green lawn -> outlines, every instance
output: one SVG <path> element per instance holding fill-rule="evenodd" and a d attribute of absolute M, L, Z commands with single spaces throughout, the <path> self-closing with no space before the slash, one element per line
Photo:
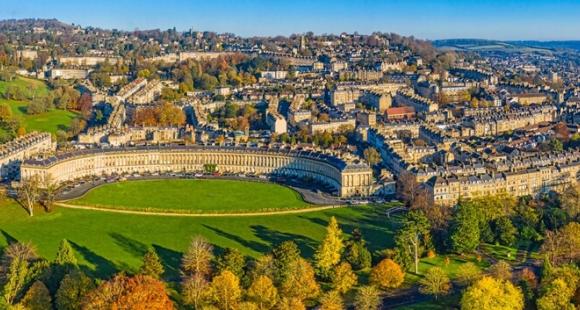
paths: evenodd
<path fill-rule="evenodd" d="M 20 120 L 27 132 L 36 131 L 44 131 L 54 133 L 58 130 L 65 130 L 69 127 L 72 120 L 76 117 L 76 113 L 64 110 L 54 109 L 48 112 L 36 115 L 30 115 L 26 114 L 26 108 L 29 103 L 25 101 L 5 100 L 7 99 L 0 98 L 0 103 L 8 104 L 11 108 L 14 116 Z M 39 95 L 47 94 L 48 90 L 46 85 L 43 81 L 19 77 L 16 80 L 9 82 L 0 81 L 0 97 L 4 92 L 8 85 L 15 85 L 21 88 L 35 92 Z"/>
<path fill-rule="evenodd" d="M 372 252 L 392 246 L 393 232 L 397 224 L 397 217 L 385 218 L 384 211 L 387 206 L 341 208 L 309 213 L 274 216 L 224 217 L 203 218 L 130 215 L 93 211 L 66 209 L 58 209 L 49 214 L 38 210 L 34 217 L 29 217 L 21 207 L 13 202 L 0 203 L 0 248 L 12 240 L 25 242 L 29 241 L 36 245 L 41 256 L 52 259 L 61 240 L 66 238 L 71 241 L 78 254 L 81 263 L 89 272 L 104 277 L 120 270 L 135 270 L 140 265 L 142 256 L 148 246 L 154 246 L 164 261 L 169 279 L 177 279 L 180 255 L 185 249 L 192 236 L 202 235 L 215 245 L 217 252 L 226 247 L 236 247 L 249 256 L 255 256 L 270 250 L 272 246 L 286 240 L 293 240 L 300 246 L 303 255 L 311 257 L 324 234 L 329 218 L 335 215 L 345 233 L 350 233 L 356 227 L 360 228 Z"/>
<path fill-rule="evenodd" d="M 272 183 L 229 180 L 199 180 L 177 179 L 165 179 L 161 180 L 145 180 L 118 182 L 100 186 L 91 190 L 84 196 L 68 202 L 74 204 L 117 208 L 158 211 L 165 210 L 198 213 L 229 213 L 307 208 L 309 204 L 303 201 L 299 193 L 287 187 Z"/>

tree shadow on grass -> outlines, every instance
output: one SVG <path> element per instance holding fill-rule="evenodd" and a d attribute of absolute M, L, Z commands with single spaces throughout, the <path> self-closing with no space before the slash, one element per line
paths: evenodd
<path fill-rule="evenodd" d="M 7 232 L 3 230 L 0 230 L 0 234 L 3 236 L 6 241 L 7 245 L 10 245 L 18 242 L 18 240 Z"/>
<path fill-rule="evenodd" d="M 142 257 L 146 253 L 148 249 L 147 245 L 139 241 L 129 238 L 118 233 L 110 233 L 109 235 L 114 239 L 115 243 L 127 252 L 133 255 L 138 257 Z"/>
<path fill-rule="evenodd" d="M 252 250 L 260 253 L 264 253 L 268 251 L 269 247 L 262 243 L 253 241 L 249 241 L 243 238 L 238 236 L 210 226 L 204 224 L 203 226 L 208 229 L 223 237 L 227 238 L 238 243 L 244 247 L 248 248 Z M 223 252 L 223 248 L 219 251 L 215 251 L 219 253 L 219 252 Z"/>
<path fill-rule="evenodd" d="M 163 276 L 165 280 L 170 281 L 179 281 L 181 276 L 180 271 L 180 267 L 181 263 L 182 253 L 166 248 L 156 244 L 152 244 L 153 247 L 160 258 L 165 269 Z"/>
<path fill-rule="evenodd" d="M 95 266 L 94 270 L 87 266 L 82 264 L 81 269 L 87 274 L 97 276 L 103 278 L 109 278 L 118 271 L 117 267 L 110 261 L 99 255 L 94 252 L 86 247 L 73 242 L 70 242 L 74 249 L 83 256 L 85 260 Z"/>
<path fill-rule="evenodd" d="M 389 218 L 386 217 L 383 209 L 377 208 L 375 209 L 365 209 L 360 211 L 360 215 L 357 217 L 350 217 L 334 214 L 341 229 L 347 234 L 351 234 L 354 229 L 358 228 L 367 242 L 367 246 L 371 252 L 373 252 L 394 246 L 394 240 L 395 234 L 398 228 L 397 219 L 393 217 Z M 302 215 L 301 218 L 324 227 L 328 226 L 328 220 L 316 217 L 311 217 Z"/>
<path fill-rule="evenodd" d="M 300 249 L 302 256 L 309 257 L 313 255 L 315 250 L 318 245 L 313 239 L 300 235 L 289 233 L 274 231 L 262 225 L 253 225 L 249 227 L 251 227 L 253 231 L 256 236 L 272 245 L 274 247 L 280 244 L 285 241 L 294 241 Z"/>

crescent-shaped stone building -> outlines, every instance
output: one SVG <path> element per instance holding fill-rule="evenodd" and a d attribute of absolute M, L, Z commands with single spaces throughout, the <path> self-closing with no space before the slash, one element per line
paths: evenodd
<path fill-rule="evenodd" d="M 341 197 L 360 195 L 365 196 L 370 194 L 373 183 L 372 171 L 367 164 L 359 160 L 347 160 L 336 156 L 313 151 L 284 148 L 259 148 L 237 147 L 203 146 L 156 146 L 103 149 L 90 149 L 65 153 L 44 159 L 33 159 L 25 161 L 21 167 L 21 178 L 26 179 L 36 175 L 43 181 L 48 175 L 58 184 L 92 176 L 118 175 L 138 173 L 204 172 L 209 164 L 221 173 L 254 173 L 260 175 L 272 175 L 309 177 L 335 189 Z"/>

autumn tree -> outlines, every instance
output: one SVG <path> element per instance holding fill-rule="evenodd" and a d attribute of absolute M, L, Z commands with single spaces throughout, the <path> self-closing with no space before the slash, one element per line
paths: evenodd
<path fill-rule="evenodd" d="M 499 260 L 499 261 L 492 265 L 490 268 L 489 272 L 491 276 L 495 278 L 500 280 L 509 281 L 513 278 L 512 269 L 510 265 L 506 262 L 502 260 Z"/>
<path fill-rule="evenodd" d="M 544 242 L 541 248 L 541 252 L 546 255 L 552 264 L 559 264 L 565 262 L 574 262 L 580 259 L 580 223 L 572 222 L 554 232 L 547 230 Z"/>
<path fill-rule="evenodd" d="M 297 245 L 291 241 L 284 241 L 272 251 L 273 264 L 275 272 L 275 281 L 279 286 L 286 281 L 294 270 L 297 264 L 300 259 L 300 252 Z"/>
<path fill-rule="evenodd" d="M 354 305 L 356 310 L 379 310 L 381 303 L 380 291 L 374 286 L 363 286 L 358 289 L 355 296 Z"/>
<path fill-rule="evenodd" d="M 560 204 L 561 208 L 567 212 L 569 216 L 573 219 L 577 218 L 580 213 L 580 184 L 576 184 L 575 186 L 569 186 L 560 196 Z"/>
<path fill-rule="evenodd" d="M 466 263 L 462 264 L 458 267 L 457 274 L 457 280 L 461 285 L 465 285 L 467 286 L 472 284 L 481 278 L 482 274 L 481 270 L 478 266 L 471 262 Z"/>
<path fill-rule="evenodd" d="M 278 290 L 274 285 L 272 280 L 268 276 L 261 275 L 256 278 L 252 283 L 248 289 L 247 292 L 248 299 L 252 301 L 257 304 L 259 310 L 268 310 L 274 308 L 278 301 Z"/>
<path fill-rule="evenodd" d="M 378 286 L 383 289 L 396 288 L 400 286 L 403 283 L 405 275 L 400 265 L 390 259 L 384 259 L 376 265 L 372 270 L 370 276 L 370 282 Z"/>
<path fill-rule="evenodd" d="M 423 278 L 419 282 L 419 290 L 422 294 L 433 295 L 436 299 L 440 296 L 448 294 L 451 287 L 451 283 L 448 276 L 444 270 L 438 267 L 433 267 L 428 270 Z"/>
<path fill-rule="evenodd" d="M 232 248 L 227 248 L 222 255 L 219 256 L 216 261 L 216 269 L 218 273 L 227 270 L 235 274 L 238 278 L 242 278 L 244 274 L 244 268 L 246 264 L 246 260 L 244 256 L 238 249 Z"/>
<path fill-rule="evenodd" d="M 212 269 L 213 251 L 213 247 L 201 236 L 195 236 L 192 240 L 189 246 L 182 259 L 181 266 L 183 273 L 187 275 L 198 274 L 206 277 L 210 274 Z"/>
<path fill-rule="evenodd" d="M 540 310 L 544 310 L 575 309 L 575 305 L 570 302 L 574 296 L 575 292 L 575 288 L 569 286 L 567 282 L 563 279 L 557 278 L 547 287 L 545 288 L 545 292 L 542 297 L 537 300 L 537 308 Z"/>
<path fill-rule="evenodd" d="M 64 276 L 56 293 L 55 298 L 56 299 L 55 304 L 59 310 L 73 310 L 80 309 L 84 298 L 91 291 L 95 288 L 94 281 L 83 273 L 81 270 L 77 269 Z"/>
<path fill-rule="evenodd" d="M 316 265 L 317 269 L 323 277 L 328 277 L 331 273 L 332 268 L 336 266 L 340 261 L 344 247 L 342 234 L 335 217 L 331 217 L 327 229 L 326 235 L 315 254 Z"/>
<path fill-rule="evenodd" d="M 192 306 L 195 309 L 200 309 L 209 303 L 211 297 L 210 290 L 210 285 L 206 278 L 199 274 L 194 274 L 186 277 L 182 280 L 181 287 L 181 294 L 183 302 L 186 305 Z"/>
<path fill-rule="evenodd" d="M 524 308 L 523 296 L 522 292 L 510 282 L 496 279 L 486 276 L 474 283 L 473 285 L 466 289 L 461 299 L 461 310 L 493 310 L 497 309 L 514 310 L 520 310 Z"/>
<path fill-rule="evenodd" d="M 229 271 L 225 270 L 213 278 L 210 287 L 211 296 L 214 303 L 219 309 L 225 310 L 236 309 L 239 302 L 242 294 L 242 290 L 240 286 L 240 280 L 236 275 Z"/>
<path fill-rule="evenodd" d="M 580 269 L 574 265 L 564 265 L 559 267 L 545 268 L 539 291 L 540 295 L 536 303 L 539 310 L 573 309 L 572 303 L 577 303 L 577 293 L 580 286 Z"/>
<path fill-rule="evenodd" d="M 58 184 L 54 180 L 54 179 L 50 173 L 44 177 L 42 189 L 40 195 L 44 207 L 48 212 L 52 211 L 53 205 L 56 197 L 56 193 L 58 188 Z"/>
<path fill-rule="evenodd" d="M 179 126 L 185 124 L 186 118 L 184 112 L 178 107 L 170 103 L 164 103 L 156 109 L 156 113 L 158 124 L 162 126 Z"/>
<path fill-rule="evenodd" d="M 320 305 L 319 309 L 322 310 L 342 310 L 345 308 L 343 299 L 339 292 L 335 291 L 329 291 L 321 296 L 320 301 Z"/>
<path fill-rule="evenodd" d="M 348 292 L 352 287 L 356 285 L 358 281 L 357 276 L 352 270 L 351 266 L 348 262 L 343 262 L 334 268 L 331 277 L 331 285 L 332 289 L 342 294 Z"/>
<path fill-rule="evenodd" d="M 371 167 L 381 162 L 381 156 L 378 151 L 374 148 L 372 147 L 368 147 L 363 151 L 363 155 L 364 159 L 368 162 Z"/>
<path fill-rule="evenodd" d="M 260 276 L 265 276 L 269 278 L 274 281 L 276 274 L 276 268 L 274 264 L 274 259 L 272 254 L 265 254 L 253 260 L 249 261 L 248 271 L 247 273 L 247 277 L 250 281 L 254 281 L 256 279 Z"/>
<path fill-rule="evenodd" d="M 298 298 L 290 298 L 284 297 L 283 299 L 282 297 L 276 306 L 276 310 L 305 310 L 306 308 L 303 302 Z"/>
<path fill-rule="evenodd" d="M 20 304 L 24 309 L 31 310 L 50 310 L 52 309 L 50 292 L 43 282 L 39 281 L 35 281 L 29 289 L 23 298 Z"/>
<path fill-rule="evenodd" d="M 28 212 L 31 217 L 34 213 L 34 205 L 38 202 L 40 195 L 40 178 L 36 175 L 29 178 L 22 180 L 19 188 L 18 189 L 18 196 L 21 203 L 26 207 Z"/>
<path fill-rule="evenodd" d="M 139 271 L 140 274 L 150 276 L 156 279 L 160 279 L 164 272 L 164 268 L 160 258 L 159 257 L 154 248 L 149 248 L 144 255 L 143 259 L 143 263 Z"/>
<path fill-rule="evenodd" d="M 292 266 L 290 271 L 287 277 L 281 285 L 281 289 L 282 295 L 292 298 L 297 298 L 302 301 L 315 298 L 319 294 L 320 290 L 319 284 L 316 281 L 314 269 L 305 259 L 299 258 Z"/>
<path fill-rule="evenodd" d="M 131 277 L 121 274 L 114 276 L 111 280 L 105 282 L 88 294 L 86 299 L 82 308 L 87 310 L 96 309 L 111 309 L 158 310 L 174 309 L 174 306 L 166 292 L 165 284 L 158 280 L 148 276 L 142 275 Z"/>

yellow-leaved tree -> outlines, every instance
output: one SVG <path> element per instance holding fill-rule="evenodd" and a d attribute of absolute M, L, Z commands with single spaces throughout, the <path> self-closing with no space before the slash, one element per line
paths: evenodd
<path fill-rule="evenodd" d="M 225 310 L 236 309 L 239 303 L 242 293 L 240 286 L 240 281 L 238 277 L 231 272 L 227 270 L 225 270 L 215 277 L 213 279 L 211 283 L 210 288 L 211 296 L 213 300 L 215 305 L 220 309 Z"/>
<path fill-rule="evenodd" d="M 524 305 L 523 295 L 520 289 L 516 287 L 510 282 L 486 276 L 476 282 L 466 290 L 461 299 L 461 310 L 493 310 L 497 309 L 510 310 L 518 310 L 523 309 Z"/>
<path fill-rule="evenodd" d="M 340 263 L 342 253 L 344 248 L 342 232 L 338 225 L 337 221 L 335 217 L 331 217 L 327 229 L 326 235 L 315 254 L 316 269 L 324 279 L 329 277 L 333 268 Z"/>
<path fill-rule="evenodd" d="M 390 259 L 385 259 L 380 262 L 372 269 L 370 277 L 371 283 L 376 285 L 383 289 L 396 288 L 400 286 L 403 283 L 405 275 L 400 265 Z"/>

